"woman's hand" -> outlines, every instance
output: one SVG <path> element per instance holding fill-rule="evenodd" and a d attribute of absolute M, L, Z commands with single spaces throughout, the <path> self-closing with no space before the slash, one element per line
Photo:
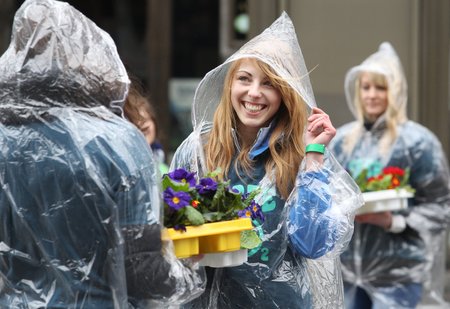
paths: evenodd
<path fill-rule="evenodd" d="M 305 135 L 305 141 L 306 145 L 315 143 L 320 144 L 324 144 L 326 147 L 332 139 L 336 135 L 336 130 L 332 124 L 328 114 L 315 106 L 312 110 L 311 114 L 308 118 L 307 131 Z"/>
<path fill-rule="evenodd" d="M 392 212 L 388 211 L 384 212 L 381 212 L 364 214 L 355 216 L 355 221 L 359 223 L 362 223 L 375 225 L 387 230 L 391 227 L 392 223 Z"/>

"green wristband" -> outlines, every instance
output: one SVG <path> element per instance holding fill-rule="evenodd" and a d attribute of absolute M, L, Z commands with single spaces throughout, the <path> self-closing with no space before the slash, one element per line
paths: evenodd
<path fill-rule="evenodd" d="M 313 152 L 324 154 L 325 150 L 325 145 L 323 144 L 308 144 L 305 151 L 306 153 Z"/>

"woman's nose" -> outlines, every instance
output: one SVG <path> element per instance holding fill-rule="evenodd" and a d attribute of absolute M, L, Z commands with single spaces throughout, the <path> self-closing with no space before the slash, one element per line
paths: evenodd
<path fill-rule="evenodd" d="M 370 97 L 374 97 L 376 94 L 376 89 L 374 87 L 370 87 L 367 91 L 367 96 Z"/>
<path fill-rule="evenodd" d="M 261 92 L 260 85 L 257 83 L 252 83 L 250 86 L 248 93 L 249 96 L 253 97 L 257 97 L 261 96 Z"/>

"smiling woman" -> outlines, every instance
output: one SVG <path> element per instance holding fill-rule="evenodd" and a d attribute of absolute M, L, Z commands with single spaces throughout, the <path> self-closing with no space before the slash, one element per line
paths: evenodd
<path fill-rule="evenodd" d="M 282 98 L 279 89 L 274 86 L 272 79 L 265 73 L 271 69 L 265 64 L 254 59 L 243 59 L 234 63 L 230 70 L 230 75 L 232 75 L 231 96 L 231 101 L 238 118 L 237 126 L 245 145 L 254 141 L 258 132 L 259 128 L 269 125 L 270 122 L 280 107 Z"/>
<path fill-rule="evenodd" d="M 231 187 L 245 194 L 251 194 L 260 189 L 255 198 L 261 206 L 264 221 L 253 220 L 255 231 L 262 240 L 260 245 L 248 251 L 248 261 L 240 266 L 215 269 L 207 268 L 210 277 L 208 289 L 199 300 L 186 305 L 187 308 L 252 308 L 269 306 L 280 308 L 323 308 L 340 307 L 343 301 L 342 286 L 337 257 L 346 245 L 352 232 L 354 210 L 363 203 L 357 187 L 351 178 L 325 149 L 335 134 L 335 130 L 327 114 L 316 106 L 307 72 L 292 22 L 284 12 L 267 30 L 247 43 L 221 65 L 207 73 L 197 88 L 193 106 L 193 118 L 194 130 L 176 151 L 170 170 L 184 168 L 203 177 L 207 171 L 218 170 L 218 179 L 229 182 Z M 327 254 L 327 265 L 311 260 Z M 339 193 L 336 189 L 331 183 L 339 183 Z M 324 278 L 317 274 L 324 272 L 330 275 Z M 320 287 L 327 286 L 326 292 Z"/>

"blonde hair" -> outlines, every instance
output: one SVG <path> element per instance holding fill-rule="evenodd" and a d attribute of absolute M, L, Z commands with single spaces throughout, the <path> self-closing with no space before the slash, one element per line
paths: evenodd
<path fill-rule="evenodd" d="M 266 64 L 258 60 L 252 59 L 269 79 L 273 86 L 280 91 L 282 98 L 282 103 L 276 115 L 277 123 L 269 140 L 269 146 L 270 156 L 265 165 L 266 173 L 274 173 L 277 189 L 285 200 L 294 186 L 299 167 L 304 155 L 304 146 L 303 135 L 307 120 L 308 113 L 306 104 L 296 91 L 291 87 Z M 208 141 L 205 146 L 206 161 L 208 170 L 214 170 L 220 167 L 222 172 L 221 178 L 225 178 L 231 167 L 231 162 L 235 159 L 234 167 L 238 175 L 240 170 L 249 175 L 253 167 L 253 161 L 248 157 L 252 145 L 244 146 L 237 155 L 231 129 L 236 128 L 237 118 L 231 102 L 231 86 L 237 70 L 243 59 L 232 62 L 225 79 L 223 93 L 217 109 L 214 115 L 213 126 Z"/>
<path fill-rule="evenodd" d="M 387 90 L 387 95 L 388 103 L 384 114 L 387 128 L 383 133 L 378 145 L 382 156 L 387 155 L 392 145 L 395 141 L 397 137 L 397 125 L 407 120 L 403 112 L 399 110 L 398 106 L 394 102 L 394 97 L 388 83 L 385 75 L 372 72 L 361 72 L 355 83 L 355 87 L 354 104 L 356 108 L 358 124 L 353 129 L 353 133 L 346 136 L 344 140 L 344 150 L 347 154 L 351 154 L 357 142 L 364 132 L 364 122 L 367 117 L 366 116 L 360 93 L 361 81 L 361 76 L 364 74 L 374 83 L 378 86 L 385 87 Z"/>

